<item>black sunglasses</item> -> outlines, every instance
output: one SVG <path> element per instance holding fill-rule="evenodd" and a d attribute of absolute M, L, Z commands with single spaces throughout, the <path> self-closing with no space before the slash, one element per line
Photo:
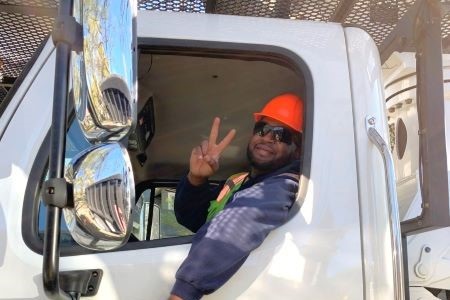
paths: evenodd
<path fill-rule="evenodd" d="M 256 121 L 253 131 L 253 135 L 257 134 L 260 136 L 264 136 L 271 132 L 272 132 L 276 142 L 282 142 L 288 145 L 291 145 L 293 140 L 293 134 L 291 130 L 282 126 L 273 126 L 261 121 L 257 122 Z"/>

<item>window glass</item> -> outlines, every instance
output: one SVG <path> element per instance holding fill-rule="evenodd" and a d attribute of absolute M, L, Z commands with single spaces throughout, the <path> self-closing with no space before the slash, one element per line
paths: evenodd
<path fill-rule="evenodd" d="M 150 210 L 150 206 L 151 190 L 149 189 L 142 193 L 139 199 L 136 204 L 133 214 L 133 221 L 132 234 L 140 241 L 146 240 L 147 238 L 149 214 Z"/>
<path fill-rule="evenodd" d="M 177 222 L 175 217 L 174 210 L 174 203 L 175 189 L 167 188 L 156 188 L 155 204 L 159 204 L 159 238 L 164 238 L 180 236 L 189 235 L 193 233 L 188 230 Z M 152 228 L 153 231 L 153 225 Z"/>
<path fill-rule="evenodd" d="M 146 240 L 152 240 L 190 235 L 193 233 L 181 225 L 177 221 L 174 212 L 174 203 L 175 189 L 166 187 L 156 187 L 144 191 L 137 202 L 133 216 L 133 229 L 132 233 L 136 239 L 141 241 Z M 151 219 L 151 227 L 148 229 L 148 220 Z"/>

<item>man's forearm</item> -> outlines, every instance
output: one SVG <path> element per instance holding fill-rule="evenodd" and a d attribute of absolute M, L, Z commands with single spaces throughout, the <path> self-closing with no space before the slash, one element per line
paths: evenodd
<path fill-rule="evenodd" d="M 221 187 L 222 186 L 212 187 L 206 183 L 199 186 L 195 186 L 191 184 L 187 176 L 181 179 L 177 187 L 174 202 L 175 213 L 178 223 L 195 232 L 206 222 L 206 218 L 210 201 L 214 200 L 217 196 Z"/>
<path fill-rule="evenodd" d="M 192 246 L 188 256 L 180 267 L 176 275 L 177 281 L 171 291 L 188 299 L 200 299 L 202 295 L 214 292 L 233 276 L 245 261 L 250 253 L 261 244 L 269 232 L 282 224 L 286 221 L 289 208 L 295 200 L 295 195 L 299 184 L 291 178 L 280 177 L 271 179 L 247 189 L 245 193 L 236 194 L 232 202 L 210 222 L 201 227 L 192 241 Z M 262 198 L 257 198 L 253 195 L 260 193 L 266 196 Z"/>

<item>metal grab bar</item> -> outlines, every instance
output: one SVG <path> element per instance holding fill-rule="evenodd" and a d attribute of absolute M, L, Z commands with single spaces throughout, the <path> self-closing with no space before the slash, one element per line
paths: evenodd
<path fill-rule="evenodd" d="M 403 263 L 402 240 L 397 197 L 395 185 L 395 176 L 394 165 L 391 153 L 387 144 L 379 133 L 375 127 L 375 118 L 367 116 L 366 119 L 366 130 L 370 140 L 378 149 L 383 159 L 385 170 L 385 175 L 387 194 L 388 199 L 389 219 L 391 243 L 392 249 L 393 247 L 392 259 L 394 267 L 393 274 L 395 300 L 405 300 L 404 270 Z"/>

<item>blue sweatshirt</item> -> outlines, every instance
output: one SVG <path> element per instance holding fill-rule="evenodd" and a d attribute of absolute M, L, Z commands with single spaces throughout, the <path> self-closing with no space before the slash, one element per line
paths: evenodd
<path fill-rule="evenodd" d="M 271 173 L 248 179 L 232 197 L 223 210 L 209 222 L 205 223 L 210 200 L 216 199 L 223 185 L 214 186 L 207 182 L 200 186 L 192 186 L 186 177 L 181 180 L 177 188 L 175 199 L 175 214 L 178 222 L 195 233 L 189 255 L 182 264 L 176 274 L 176 281 L 171 293 L 187 300 L 200 299 L 203 295 L 212 293 L 225 283 L 240 267 L 244 263 L 251 251 L 258 247 L 264 240 L 270 231 L 281 225 L 286 221 L 289 209 L 295 200 L 298 189 L 298 179 L 291 174 L 298 174 L 300 167 L 299 160 L 294 162 Z"/>

